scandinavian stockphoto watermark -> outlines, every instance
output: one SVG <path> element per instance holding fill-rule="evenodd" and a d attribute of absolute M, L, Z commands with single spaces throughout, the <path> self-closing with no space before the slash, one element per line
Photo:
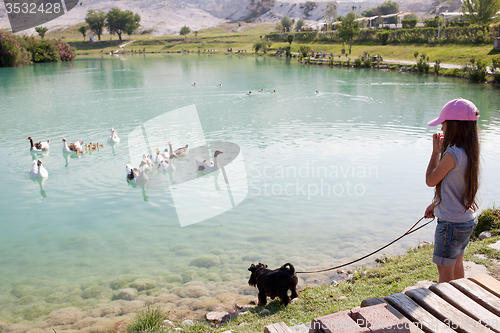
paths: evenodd
<path fill-rule="evenodd" d="M 230 142 L 207 142 L 202 128 L 200 119 L 195 105 L 185 107 L 167 112 L 148 121 L 135 128 L 128 136 L 128 144 L 130 163 L 133 167 L 138 167 L 146 156 L 155 157 L 156 148 L 163 150 L 170 141 L 174 147 L 189 145 L 189 155 L 173 159 L 175 171 L 165 173 L 159 170 L 152 170 L 147 173 L 147 181 L 136 184 L 146 190 L 169 191 L 173 201 L 181 227 L 200 222 L 221 214 L 232 209 L 244 200 L 248 193 L 247 175 L 242 154 L 239 146 Z M 214 162 L 214 152 L 218 150 L 224 153 L 217 156 L 219 169 L 212 172 L 199 173 L 195 157 Z"/>
<path fill-rule="evenodd" d="M 366 181 L 374 178 L 378 178 L 379 174 L 378 167 L 373 165 L 357 164 L 352 162 L 340 165 L 326 165 L 322 162 L 317 160 L 311 159 L 300 165 L 272 166 L 261 167 L 258 163 L 252 163 L 250 167 L 251 175 L 252 179 L 249 184 L 250 188 L 250 194 L 257 196 L 261 195 L 270 196 L 286 195 L 287 196 L 306 196 L 308 200 L 317 196 L 363 196 L 366 192 Z"/>
<path fill-rule="evenodd" d="M 41 25 L 53 20 L 65 14 L 74 8 L 79 2 L 79 0 L 3 0 L 12 30 L 14 33 Z"/>

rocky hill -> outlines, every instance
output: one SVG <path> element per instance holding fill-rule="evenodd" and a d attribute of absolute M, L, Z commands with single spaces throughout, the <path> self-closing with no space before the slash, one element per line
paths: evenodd
<path fill-rule="evenodd" d="M 283 0 L 148 0 L 80 0 L 79 4 L 66 14 L 46 24 L 50 29 L 59 29 L 84 22 L 85 15 L 89 9 L 108 11 L 111 7 L 118 7 L 123 10 L 128 9 L 141 15 L 141 30 L 153 29 L 153 34 L 158 35 L 178 33 L 181 27 L 186 25 L 195 30 L 218 25 L 227 21 L 264 22 L 279 22 L 280 18 L 284 15 L 294 18 L 301 18 L 313 21 L 323 20 L 328 0 L 312 1 Z M 399 0 L 401 11 L 413 11 L 420 15 L 432 13 L 438 7 L 452 11 L 460 7 L 460 0 Z M 367 9 L 381 4 L 384 0 L 374 0 L 358 1 L 348 0 L 346 1 L 336 1 L 338 13 L 342 15 L 351 10 L 360 13 Z M 0 29 L 6 29 L 10 27 L 4 4 L 0 0 Z M 34 33 L 34 28 L 20 33 Z"/>

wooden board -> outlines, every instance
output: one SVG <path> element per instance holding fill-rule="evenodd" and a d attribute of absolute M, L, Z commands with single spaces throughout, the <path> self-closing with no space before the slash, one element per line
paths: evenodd
<path fill-rule="evenodd" d="M 499 281 L 487 274 L 484 274 L 468 278 L 475 283 L 478 284 L 490 292 L 498 297 L 500 297 L 500 281 Z"/>
<path fill-rule="evenodd" d="M 426 333 L 455 333 L 455 331 L 451 329 L 419 305 L 406 295 L 401 293 L 399 293 L 384 297 L 384 299 L 401 313 L 407 317 Z"/>
<path fill-rule="evenodd" d="M 463 278 L 451 281 L 450 283 L 456 288 L 476 302 L 485 308 L 497 315 L 500 316 L 500 298 L 491 293 L 479 285 L 468 279 Z"/>
<path fill-rule="evenodd" d="M 264 327 L 264 333 L 293 333 L 284 322 L 280 322 L 278 323 L 270 325 Z"/>
<path fill-rule="evenodd" d="M 383 299 L 381 298 L 372 298 L 368 299 L 362 300 L 361 307 L 365 307 L 370 306 L 381 304 L 387 304 L 387 309 L 394 315 L 399 319 L 409 323 L 411 324 L 410 328 L 410 332 L 413 333 L 422 333 L 424 332 L 411 322 L 411 321 L 398 311 L 392 306 Z"/>
<path fill-rule="evenodd" d="M 441 283 L 430 286 L 429 289 L 439 295 L 449 303 L 477 321 L 480 320 L 486 324 L 490 323 L 489 327 L 495 332 L 500 333 L 500 326 L 495 323 L 500 323 L 500 317 L 494 314 L 475 302 L 450 284 L 448 283 Z"/>
<path fill-rule="evenodd" d="M 442 321 L 442 325 L 445 325 L 461 333 L 492 333 L 492 331 L 479 323 L 456 308 L 452 306 L 439 296 L 428 289 L 424 288 L 418 288 L 416 289 L 409 290 L 405 293 L 408 296 L 434 316 Z"/>

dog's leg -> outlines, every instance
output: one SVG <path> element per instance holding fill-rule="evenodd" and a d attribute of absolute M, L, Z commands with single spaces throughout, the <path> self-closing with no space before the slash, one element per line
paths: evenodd
<path fill-rule="evenodd" d="M 285 290 L 281 292 L 279 296 L 284 306 L 287 306 L 290 300 L 290 299 L 287 293 L 287 290 Z"/>
<path fill-rule="evenodd" d="M 265 293 L 266 292 L 259 292 L 258 295 L 258 301 L 259 299 L 258 304 L 260 306 L 265 306 L 267 303 L 267 297 Z"/>

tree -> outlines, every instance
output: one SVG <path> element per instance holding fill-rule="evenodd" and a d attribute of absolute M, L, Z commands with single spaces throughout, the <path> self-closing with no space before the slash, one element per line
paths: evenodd
<path fill-rule="evenodd" d="M 191 29 L 185 25 L 185 26 L 182 27 L 180 31 L 180 35 L 184 35 L 184 36 L 190 33 L 191 31 Z"/>
<path fill-rule="evenodd" d="M 341 18 L 342 23 L 338 25 L 337 29 L 339 37 L 345 42 L 349 44 L 349 54 L 351 54 L 352 42 L 354 37 L 360 33 L 359 21 L 355 21 L 357 14 L 351 10 L 346 16 Z"/>
<path fill-rule="evenodd" d="M 135 32 L 140 25 L 140 15 L 136 14 L 129 10 L 123 11 L 116 7 L 112 7 L 106 15 L 106 26 L 111 34 L 117 34 L 120 41 L 123 40 L 121 36 L 125 31 L 129 36 Z"/>
<path fill-rule="evenodd" d="M 272 45 L 272 41 L 268 40 L 260 40 L 254 44 L 253 48 L 255 51 L 255 53 L 258 53 L 260 51 L 264 52 L 262 53 L 267 53 L 268 48 Z"/>
<path fill-rule="evenodd" d="M 299 19 L 295 24 L 295 29 L 297 32 L 300 31 L 305 24 L 304 20 L 303 19 Z"/>
<path fill-rule="evenodd" d="M 35 27 L 35 31 L 38 33 L 42 40 L 44 38 L 46 33 L 48 30 L 48 28 L 41 26 L 39 27 Z"/>
<path fill-rule="evenodd" d="M 103 11 L 88 10 L 87 14 L 85 18 L 86 23 L 89 25 L 89 28 L 94 34 L 98 36 L 98 40 L 100 41 L 101 40 L 101 36 L 106 23 L 106 13 Z"/>
<path fill-rule="evenodd" d="M 327 9 L 324 15 L 325 21 L 327 21 L 328 22 L 330 27 L 335 20 L 336 22 L 337 14 L 336 5 L 332 2 L 328 2 L 327 5 Z"/>
<path fill-rule="evenodd" d="M 462 0 L 462 11 L 467 19 L 473 24 L 477 24 L 482 25 L 487 24 L 493 21 L 492 17 L 495 16 L 496 12 L 500 10 L 500 0 Z"/>
<path fill-rule="evenodd" d="M 281 20 L 281 23 L 283 27 L 284 31 L 289 32 L 291 27 L 293 26 L 293 21 L 286 15 L 284 15 Z"/>
<path fill-rule="evenodd" d="M 193 32 L 195 36 L 196 37 L 197 37 L 199 32 L 200 31 L 197 30 L 193 31 Z"/>
<path fill-rule="evenodd" d="M 417 14 L 413 12 L 411 12 L 411 13 L 404 16 L 404 19 L 417 20 L 417 22 L 419 18 Z"/>
<path fill-rule="evenodd" d="M 87 26 L 83 25 L 79 27 L 78 30 L 83 36 L 84 41 L 86 36 L 87 30 L 90 28 Z"/>
<path fill-rule="evenodd" d="M 382 4 L 383 5 L 378 6 L 380 9 L 383 15 L 393 14 L 401 12 L 400 11 L 399 5 L 397 2 L 393 1 L 387 1 Z"/>
<path fill-rule="evenodd" d="M 286 41 L 287 42 L 291 45 L 293 41 L 294 37 L 294 35 L 290 34 L 288 34 L 285 39 Z"/>

